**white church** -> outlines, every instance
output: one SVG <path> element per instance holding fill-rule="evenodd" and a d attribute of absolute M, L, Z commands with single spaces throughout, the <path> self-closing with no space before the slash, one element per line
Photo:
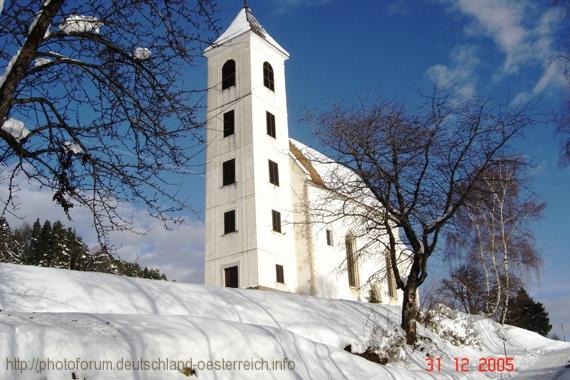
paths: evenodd
<path fill-rule="evenodd" d="M 311 214 L 311 206 L 326 198 L 329 172 L 313 158 L 325 156 L 289 138 L 285 73 L 285 62 L 289 57 L 289 53 L 271 37 L 253 16 L 247 5 L 240 11 L 226 31 L 204 53 L 208 62 L 208 112 L 207 135 L 205 284 L 216 286 L 265 289 L 328 297 L 366 301 L 370 295 L 369 286 L 374 286 L 381 303 L 401 304 L 402 294 L 396 287 L 392 272 L 386 269 L 390 264 L 386 255 L 355 255 L 360 242 L 351 232 L 352 224 L 343 218 L 327 223 Z M 367 280 L 381 268 L 385 275 L 373 281 Z"/>

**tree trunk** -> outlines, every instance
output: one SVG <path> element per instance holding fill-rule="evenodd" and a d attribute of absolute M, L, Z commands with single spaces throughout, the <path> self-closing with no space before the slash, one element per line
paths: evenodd
<path fill-rule="evenodd" d="M 403 291 L 404 294 L 402 308 L 402 321 L 401 326 L 406 333 L 406 343 L 415 347 L 416 339 L 416 322 L 418 314 L 418 310 L 416 300 L 416 294 L 418 285 L 417 281 L 409 279 Z"/>
<path fill-rule="evenodd" d="M 15 57 L 11 69 L 6 74 L 5 82 L 0 86 L 0 99 L 3 99 L 0 103 L 0 123 L 4 121 L 12 104 L 19 82 L 24 76 L 27 70 L 55 15 L 62 5 L 65 0 L 54 0 L 49 2 L 46 1 L 39 12 L 34 24 L 30 29 L 27 37 L 23 45 Z"/>

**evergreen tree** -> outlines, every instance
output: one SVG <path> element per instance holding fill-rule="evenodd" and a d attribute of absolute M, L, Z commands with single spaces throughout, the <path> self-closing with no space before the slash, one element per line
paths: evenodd
<path fill-rule="evenodd" d="M 0 217 L 0 262 L 11 263 L 19 263 L 21 259 L 21 254 L 19 246 L 12 233 L 9 225 L 4 217 Z"/>
<path fill-rule="evenodd" d="M 39 265 L 42 253 L 41 235 L 42 229 L 39 218 L 33 223 L 30 235 L 30 239 L 28 244 L 24 251 L 23 263 L 31 265 Z"/>
<path fill-rule="evenodd" d="M 29 254 L 30 245 L 32 236 L 32 228 L 29 224 L 25 223 L 23 225 L 15 229 L 13 233 L 14 240 L 15 240 L 19 250 L 19 259 L 18 263 L 22 264 L 26 264 L 27 254 Z"/>
<path fill-rule="evenodd" d="M 106 247 L 102 247 L 93 254 L 93 264 L 91 270 L 97 272 L 107 273 L 118 274 L 117 267 L 115 262 L 116 260 Z"/>
<path fill-rule="evenodd" d="M 38 261 L 37 265 L 46 267 L 50 267 L 52 263 L 54 246 L 53 239 L 51 221 L 46 220 L 43 225 L 40 233 L 36 250 Z"/>
<path fill-rule="evenodd" d="M 528 294 L 525 289 L 521 287 L 515 297 L 511 298 L 510 305 L 507 315 L 506 323 L 538 333 L 546 337 L 552 327 L 548 315 L 542 303 L 534 301 Z"/>
<path fill-rule="evenodd" d="M 65 237 L 68 250 L 69 254 L 69 269 L 78 270 L 85 270 L 89 267 L 91 260 L 89 260 L 90 255 L 88 249 L 82 240 L 80 236 L 78 236 L 74 230 L 69 227 L 65 232 Z"/>
<path fill-rule="evenodd" d="M 25 223 L 12 234 L 8 225 L 4 219 L 0 218 L 0 261 L 48 267 L 86 271 L 90 271 L 161 280 L 167 280 L 166 276 L 157 269 L 142 267 L 137 263 L 125 261 L 115 257 L 107 248 L 103 247 L 91 252 L 81 238 L 72 228 L 65 228 L 62 222 L 56 220 L 53 224 L 48 220 L 44 221 L 43 226 L 38 218 L 31 227 Z"/>
<path fill-rule="evenodd" d="M 56 221 L 53 225 L 50 240 L 51 267 L 60 268 L 70 268 L 70 254 L 68 244 L 68 237 L 65 230 L 63 225 L 60 221 Z"/>
<path fill-rule="evenodd" d="M 378 287 L 375 285 L 377 284 L 372 284 L 369 288 L 369 295 L 368 302 L 371 303 L 380 303 L 380 298 L 378 290 Z"/>

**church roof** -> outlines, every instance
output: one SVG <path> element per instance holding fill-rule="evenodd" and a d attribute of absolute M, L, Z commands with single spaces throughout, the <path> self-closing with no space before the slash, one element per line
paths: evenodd
<path fill-rule="evenodd" d="M 311 181 L 316 184 L 324 187 L 333 188 L 337 188 L 339 183 L 348 179 L 355 181 L 362 182 L 353 170 L 337 162 L 324 154 L 293 139 L 289 139 L 290 152 L 296 159 L 299 163 L 309 174 Z"/>
<path fill-rule="evenodd" d="M 350 168 L 334 160 L 322 153 L 295 140 L 290 138 L 289 143 L 290 153 L 308 174 L 311 182 L 319 186 L 337 193 L 346 195 L 350 198 L 357 199 L 360 204 L 369 206 L 377 204 L 375 197 L 359 175 Z"/>
<path fill-rule="evenodd" d="M 264 39 L 272 45 L 278 50 L 288 57 L 289 53 L 274 40 L 266 31 L 253 15 L 249 7 L 243 7 L 225 32 L 218 37 L 211 46 L 208 47 L 205 51 L 212 49 L 225 43 L 249 31 L 253 32 Z"/>
<path fill-rule="evenodd" d="M 311 181 L 320 186 L 325 186 L 324 182 L 315 168 L 309 160 L 303 153 L 300 148 L 295 145 L 296 144 L 308 149 L 311 149 L 290 138 L 289 145 L 290 151 L 293 156 L 309 175 L 311 179 Z"/>

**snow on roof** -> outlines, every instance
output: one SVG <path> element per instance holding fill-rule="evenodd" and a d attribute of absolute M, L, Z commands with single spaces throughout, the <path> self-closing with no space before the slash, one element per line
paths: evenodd
<path fill-rule="evenodd" d="M 309 174 L 311 182 L 315 184 L 336 192 L 359 200 L 359 203 L 366 205 L 376 205 L 377 203 L 373 194 L 366 186 L 361 177 L 350 168 L 334 160 L 320 152 L 301 143 L 293 139 L 289 139 L 290 152 L 298 162 Z"/>
<path fill-rule="evenodd" d="M 205 49 L 206 52 L 229 41 L 249 31 L 252 31 L 264 39 L 285 55 L 289 57 L 289 53 L 274 40 L 266 31 L 253 15 L 250 9 L 246 7 L 241 9 L 237 16 L 234 19 L 226 31 L 216 39 L 212 45 Z"/>
<path fill-rule="evenodd" d="M 300 163 L 310 174 L 311 179 L 314 183 L 322 186 L 334 188 L 334 184 L 338 183 L 340 178 L 354 177 L 356 179 L 358 178 L 357 174 L 349 168 L 337 162 L 324 154 L 293 139 L 290 139 L 290 151 Z"/>

